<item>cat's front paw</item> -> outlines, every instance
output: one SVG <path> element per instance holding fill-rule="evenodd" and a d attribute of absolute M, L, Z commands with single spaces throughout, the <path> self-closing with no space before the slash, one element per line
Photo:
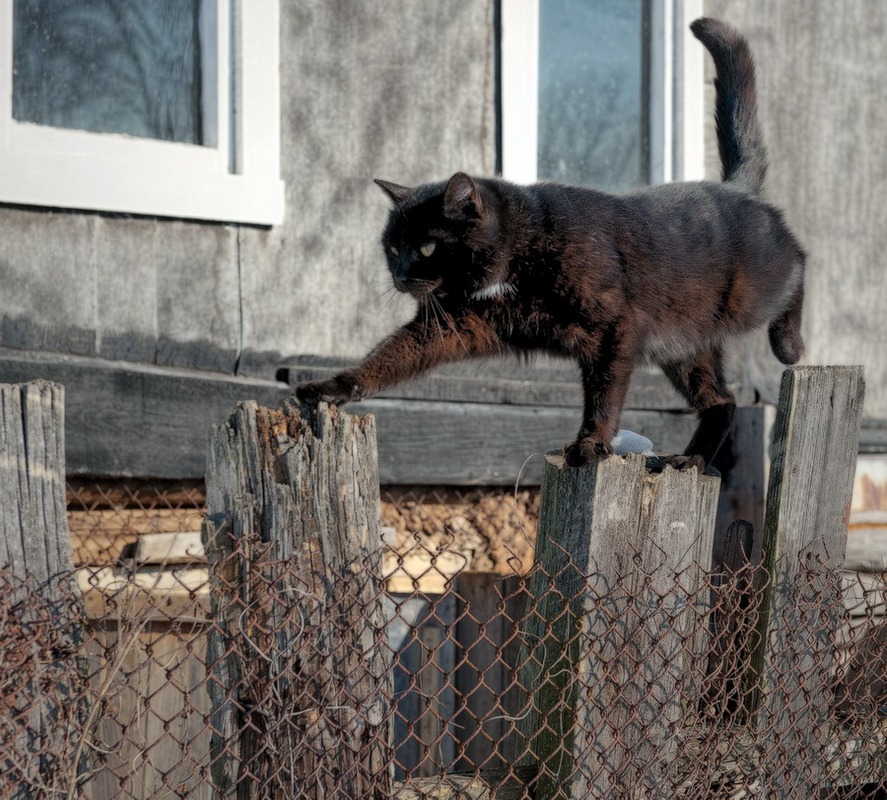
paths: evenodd
<path fill-rule="evenodd" d="M 342 373 L 331 378 L 306 382 L 296 386 L 295 395 L 300 401 L 313 406 L 322 401 L 335 405 L 340 405 L 362 399 L 364 394 L 355 378 L 347 373 Z"/>
<path fill-rule="evenodd" d="M 580 438 L 564 447 L 564 457 L 567 467 L 580 467 L 596 459 L 607 457 L 613 453 L 612 447 L 608 443 L 588 437 Z"/>

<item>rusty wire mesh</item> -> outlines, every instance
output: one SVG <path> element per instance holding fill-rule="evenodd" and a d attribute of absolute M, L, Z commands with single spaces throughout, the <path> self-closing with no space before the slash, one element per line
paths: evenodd
<path fill-rule="evenodd" d="M 762 625 L 760 612 L 773 588 L 759 565 L 710 570 L 694 565 L 676 576 L 635 559 L 616 580 L 603 581 L 595 568 L 579 569 L 567 553 L 560 574 L 548 574 L 524 552 L 532 538 L 535 498 L 481 492 L 390 491 L 385 563 L 349 565 L 336 575 L 326 575 L 323 597 L 289 563 L 253 552 L 250 575 L 239 574 L 235 564 L 206 564 L 200 556 L 148 563 L 126 548 L 162 523 L 146 523 L 154 511 L 175 511 L 198 523 L 203 491 L 198 484 L 163 487 L 129 484 L 113 488 L 71 484 L 68 497 L 74 510 L 103 518 L 112 556 L 82 558 L 72 575 L 56 576 L 53 593 L 6 569 L 0 575 L 0 797 L 195 798 L 218 796 L 310 798 L 397 797 L 883 797 L 887 786 L 887 581 L 882 573 L 843 574 L 813 558 L 802 561 L 777 617 Z M 501 561 L 465 546 L 484 526 L 476 508 L 483 499 L 510 525 Z M 133 525 L 108 526 L 116 514 Z M 766 626 L 770 649 L 760 646 Z"/>

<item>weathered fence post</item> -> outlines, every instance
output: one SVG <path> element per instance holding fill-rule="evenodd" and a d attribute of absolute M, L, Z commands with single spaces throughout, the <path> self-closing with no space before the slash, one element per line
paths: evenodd
<path fill-rule="evenodd" d="M 61 599 L 64 587 L 57 582 L 60 574 L 69 579 L 73 565 L 71 544 L 66 515 L 64 437 L 64 392 L 61 386 L 44 381 L 36 381 L 32 383 L 0 386 L 0 530 L 0 565 L 7 565 L 16 577 L 28 576 L 40 582 L 44 598 L 53 602 Z"/>
<path fill-rule="evenodd" d="M 539 766 L 535 798 L 667 797 L 663 774 L 676 747 L 674 736 L 682 720 L 682 702 L 693 702 L 701 688 L 707 643 L 701 639 L 700 606 L 707 606 L 708 595 L 701 592 L 711 556 L 719 483 L 717 478 L 667 468 L 659 475 L 648 474 L 643 456 L 611 457 L 578 470 L 566 468 L 560 456 L 548 455 L 545 462 L 537 543 L 537 568 L 529 588 L 536 608 L 523 632 L 529 657 L 521 683 L 536 690 L 522 728 Z"/>
<path fill-rule="evenodd" d="M 762 600 L 759 622 L 760 642 L 752 660 L 751 678 L 760 689 L 754 700 L 758 733 L 765 743 L 763 770 L 769 796 L 789 800 L 816 797 L 827 772 L 828 724 L 832 695 L 828 680 L 832 670 L 837 631 L 842 611 L 840 573 L 843 562 L 864 395 L 864 383 L 862 367 L 797 367 L 784 371 L 773 435 L 772 455 L 763 544 L 769 583 Z"/>
<path fill-rule="evenodd" d="M 210 635 L 210 688 L 213 701 L 213 779 L 224 797 L 252 798 L 265 797 L 368 798 L 387 797 L 390 787 L 391 654 L 386 645 L 380 581 L 379 493 L 374 418 L 356 417 L 323 404 L 309 420 L 294 408 L 271 410 L 244 402 L 227 423 L 212 431 L 207 477 L 208 520 L 203 534 L 212 564 L 214 627 Z"/>
<path fill-rule="evenodd" d="M 78 767 L 78 744 L 73 730 L 83 687 L 72 686 L 66 657 L 77 649 L 80 631 L 71 614 L 74 597 L 72 550 L 66 515 L 64 436 L 64 392 L 61 386 L 41 380 L 26 384 L 0 385 L 0 602 L 3 612 L 3 644 L 0 659 L 0 796 L 22 798 L 55 794 L 75 796 Z"/>

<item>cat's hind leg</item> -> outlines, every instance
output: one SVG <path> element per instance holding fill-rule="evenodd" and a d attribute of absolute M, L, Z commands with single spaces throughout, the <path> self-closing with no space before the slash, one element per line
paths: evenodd
<path fill-rule="evenodd" d="M 680 468 L 696 467 L 701 471 L 712 461 L 729 433 L 736 407 L 735 396 L 727 385 L 724 377 L 722 353 L 718 347 L 685 361 L 661 365 L 665 374 L 678 391 L 686 398 L 691 407 L 697 411 L 698 421 L 697 427 L 682 456 L 673 456 L 667 462 Z"/>

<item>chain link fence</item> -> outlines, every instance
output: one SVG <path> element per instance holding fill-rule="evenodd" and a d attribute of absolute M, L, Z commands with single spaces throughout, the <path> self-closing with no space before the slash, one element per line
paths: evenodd
<path fill-rule="evenodd" d="M 199 538 L 204 496 L 201 483 L 70 482 L 67 495 L 77 570 L 57 577 L 53 602 L 28 577 L 0 571 L 0 796 L 17 798 L 390 797 L 777 797 L 870 798 L 887 796 L 887 582 L 882 572 L 840 573 L 814 557 L 803 559 L 779 620 L 762 623 L 760 611 L 770 585 L 760 564 L 664 573 L 647 554 L 607 581 L 563 552 L 561 574 L 550 574 L 532 558 L 539 496 L 532 492 L 385 489 L 383 565 L 358 563 L 324 576 L 323 597 L 286 561 L 252 554 L 249 576 L 223 562 L 207 564 Z M 761 637 L 793 633 L 761 661 Z M 373 575 L 371 595 L 358 591 L 355 576 Z M 556 647 L 542 629 L 562 631 Z M 238 548 L 262 546 L 242 539 Z"/>

